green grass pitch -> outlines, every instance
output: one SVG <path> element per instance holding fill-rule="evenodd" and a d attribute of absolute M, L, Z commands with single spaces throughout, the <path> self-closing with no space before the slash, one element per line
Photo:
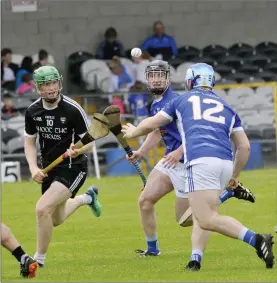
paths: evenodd
<path fill-rule="evenodd" d="M 258 282 L 276 282 L 277 277 L 276 266 L 271 270 L 267 270 L 264 263 L 257 257 L 253 248 L 240 241 L 233 240 L 214 233 L 203 258 L 201 271 L 197 273 L 189 273 L 183 270 L 190 256 L 191 248 L 190 240 L 191 228 L 181 228 L 175 223 L 174 206 L 174 193 L 170 194 L 160 201 L 157 206 L 159 243 L 162 253 L 161 257 L 149 258 L 140 258 L 133 252 L 138 248 L 144 249 L 146 245 L 140 223 L 137 202 L 141 186 L 139 176 L 113 178 L 107 177 L 100 180 L 88 179 L 80 192 L 84 192 L 89 185 L 94 184 L 100 189 L 100 200 L 103 206 L 103 217 L 95 218 L 88 207 L 82 207 L 69 219 L 62 226 L 55 228 L 51 244 L 47 255 L 45 268 L 39 270 L 38 277 L 33 281 L 49 282 L 100 281 L 111 282 L 159 281 L 184 282 L 214 282 L 218 281 L 233 282 L 239 281 Z M 273 230 L 276 223 L 276 203 L 277 169 L 244 172 L 241 177 L 241 181 L 255 193 L 257 199 L 255 204 L 247 203 L 241 200 L 233 199 L 222 205 L 220 211 L 225 214 L 233 216 L 255 231 L 262 232 L 271 232 L 277 235 Z M 2 188 L 2 221 L 10 227 L 27 252 L 33 255 L 35 251 L 35 204 L 40 195 L 40 187 L 34 183 L 22 182 L 23 183 L 4 184 Z M 6 250 L 2 248 L 2 282 L 25 281 L 19 277 L 19 267 L 16 261 Z"/>

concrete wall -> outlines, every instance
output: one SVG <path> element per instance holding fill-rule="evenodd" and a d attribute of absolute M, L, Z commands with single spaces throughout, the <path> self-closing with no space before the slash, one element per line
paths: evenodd
<path fill-rule="evenodd" d="M 277 42 L 277 1 L 244 1 L 230 0 L 212 1 L 208 0 L 202 1 L 120 1 L 115 0 L 111 1 L 57 0 L 39 0 L 39 11 L 26 13 L 12 13 L 9 1 L 5 0 L 1 2 L 2 10 L 2 47 L 11 47 L 15 53 L 28 54 L 36 53 L 39 48 L 45 48 L 55 57 L 58 67 L 63 68 L 66 56 L 77 50 L 87 50 L 94 53 L 97 45 L 102 38 L 104 30 L 109 26 L 114 26 L 118 31 L 126 49 L 139 45 L 144 38 L 151 34 L 152 25 L 155 20 L 161 20 L 165 23 L 167 33 L 175 36 L 178 46 L 186 44 L 193 45 L 201 48 L 210 43 L 217 43 L 228 46 L 234 42 L 241 41 L 252 44 L 256 44 L 265 40 Z"/>

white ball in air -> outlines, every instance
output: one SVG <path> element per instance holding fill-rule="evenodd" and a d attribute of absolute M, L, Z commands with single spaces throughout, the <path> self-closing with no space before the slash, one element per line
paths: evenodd
<path fill-rule="evenodd" d="M 131 51 L 131 56 L 134 57 L 140 57 L 142 54 L 142 52 L 140 48 L 133 48 Z"/>

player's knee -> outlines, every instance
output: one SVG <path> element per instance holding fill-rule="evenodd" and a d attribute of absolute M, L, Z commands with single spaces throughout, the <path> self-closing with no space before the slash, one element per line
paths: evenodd
<path fill-rule="evenodd" d="M 37 202 L 36 209 L 36 213 L 37 217 L 43 217 L 50 214 L 50 210 L 48 206 L 44 205 L 39 202 L 38 204 Z"/>
<path fill-rule="evenodd" d="M 202 218 L 197 218 L 199 225 L 201 229 L 210 231 L 214 231 L 214 219 L 215 215 L 209 215 L 205 216 L 200 217 Z"/>
<path fill-rule="evenodd" d="M 155 203 L 150 199 L 141 195 L 138 202 L 139 204 L 140 210 L 149 210 L 153 208 Z"/>

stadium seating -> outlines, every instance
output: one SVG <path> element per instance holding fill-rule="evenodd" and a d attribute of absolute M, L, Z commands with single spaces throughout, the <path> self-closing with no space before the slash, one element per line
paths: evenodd
<path fill-rule="evenodd" d="M 238 71 L 248 75 L 251 75 L 257 73 L 259 71 L 259 67 L 254 65 L 255 64 L 248 63 L 246 62 L 239 66 Z"/>
<path fill-rule="evenodd" d="M 205 63 L 206 63 L 210 65 L 214 66 L 216 63 L 215 59 L 209 56 L 202 56 L 204 57 L 200 57 L 194 60 L 195 63 L 200 63 L 198 62 Z"/>
<path fill-rule="evenodd" d="M 235 69 L 239 68 L 242 64 L 243 62 L 242 58 L 239 57 L 235 55 L 229 55 L 225 57 L 223 57 L 219 60 L 219 64 L 220 63 L 224 65 L 228 66 L 234 69 Z"/>
<path fill-rule="evenodd" d="M 198 48 L 191 46 L 185 45 L 187 46 L 185 46 L 178 48 L 178 56 L 184 60 L 185 61 L 192 61 L 194 59 L 198 58 L 200 54 L 200 50 Z"/>
<path fill-rule="evenodd" d="M 274 117 L 275 117 L 273 105 L 272 86 L 262 86 L 255 89 L 249 87 L 239 88 L 234 88 L 227 91 L 220 89 L 216 89 L 215 91 L 218 95 L 224 99 L 237 111 L 240 116 L 242 120 L 243 125 L 250 139 L 275 138 L 275 124 Z"/>
<path fill-rule="evenodd" d="M 104 61 L 96 59 L 92 59 L 85 61 L 81 66 L 81 76 L 86 85 L 86 89 L 89 90 L 93 90 L 100 89 L 100 85 L 102 87 L 104 86 L 103 81 L 108 79 L 110 76 L 110 71 L 108 67 Z"/>
<path fill-rule="evenodd" d="M 228 48 L 228 52 L 229 54 L 237 56 L 243 58 L 247 56 L 252 55 L 254 51 L 254 48 L 248 44 L 242 43 L 236 43 Z"/>
<path fill-rule="evenodd" d="M 255 74 L 254 75 L 262 79 L 267 82 L 273 81 L 277 81 L 277 75 L 275 73 L 267 71 L 259 70 L 260 71 Z"/>
<path fill-rule="evenodd" d="M 212 44 L 214 45 L 209 45 L 203 48 L 202 51 L 202 55 L 205 56 L 209 56 L 216 60 L 223 57 L 227 55 L 227 48 L 220 45 Z"/>
<path fill-rule="evenodd" d="M 81 75 L 80 70 L 82 63 L 90 59 L 93 59 L 94 57 L 93 55 L 85 51 L 79 51 L 72 53 L 67 59 L 67 63 L 68 77 L 69 81 L 73 83 L 79 84 L 81 81 Z"/>
<path fill-rule="evenodd" d="M 257 52 L 259 52 L 268 56 L 270 56 L 277 53 L 277 44 L 272 42 L 268 42 L 266 41 L 261 43 L 260 43 L 255 46 L 255 50 L 256 48 Z"/>
<path fill-rule="evenodd" d="M 55 60 L 53 56 L 54 55 L 49 54 L 48 59 L 49 64 L 51 65 L 55 65 Z M 38 62 L 39 61 L 38 58 L 38 53 L 34 54 L 33 53 L 32 58 L 34 63 Z"/>
<path fill-rule="evenodd" d="M 249 77 L 250 76 L 246 74 L 241 72 L 232 72 L 232 73 L 225 76 L 226 79 L 235 81 L 236 83 L 240 83 L 244 80 L 248 79 Z"/>
<path fill-rule="evenodd" d="M 215 71 L 219 73 L 223 78 L 232 73 L 233 71 L 232 67 L 222 64 L 216 64 L 214 67 Z"/>
<path fill-rule="evenodd" d="M 191 64 L 199 62 L 205 62 L 213 66 L 217 72 L 216 79 L 217 83 L 222 84 L 229 82 L 241 83 L 250 82 L 273 81 L 277 81 L 277 44 L 270 42 L 263 42 L 255 46 L 239 42 L 227 47 L 217 44 L 212 44 L 205 46 L 202 50 L 194 46 L 186 45 L 178 48 L 178 56 L 170 59 L 169 63 L 172 67 L 172 82 L 177 85 L 182 85 L 182 79 L 188 66 Z M 101 82 L 96 82 L 95 74 L 90 74 L 90 80 L 86 77 L 81 76 L 86 86 L 86 90 L 92 91 L 101 89 L 102 91 L 106 91 L 107 87 L 107 79 L 108 75 L 107 71 L 101 70 L 102 74 L 100 77 Z M 82 57 L 82 63 L 93 58 L 91 54 L 86 58 L 81 56 L 87 56 L 85 52 L 80 55 L 77 51 L 69 57 L 68 62 L 73 59 L 77 62 L 76 56 Z M 70 67 L 68 68 L 69 78 L 76 77 L 76 72 L 75 63 L 69 63 Z M 122 63 L 126 65 L 132 64 L 130 57 L 130 50 L 126 50 L 126 58 L 121 58 Z M 87 66 L 91 66 L 92 62 L 91 60 Z M 90 69 L 89 73 L 96 72 L 91 70 Z M 106 69 L 104 67 L 100 69 Z"/>
<path fill-rule="evenodd" d="M 176 68 L 180 65 L 184 63 L 184 60 L 183 59 L 179 57 L 174 57 L 176 58 L 169 59 L 168 62 L 169 64 L 175 68 Z"/>
<path fill-rule="evenodd" d="M 130 59 L 122 57 L 123 58 L 120 58 L 121 63 L 126 66 L 134 65 L 133 64 L 133 63 Z"/>
<path fill-rule="evenodd" d="M 6 144 L 7 146 L 7 144 L 10 140 L 14 138 L 19 137 L 19 133 L 15 130 L 14 129 L 4 128 L 6 127 L 2 125 L 1 128 L 1 132 L 2 142 Z"/>
<path fill-rule="evenodd" d="M 273 62 L 269 62 L 264 68 L 265 71 L 267 71 L 277 74 L 277 63 Z"/>
<path fill-rule="evenodd" d="M 259 67 L 262 68 L 268 64 L 269 62 L 269 58 L 266 56 L 262 54 L 252 54 L 254 55 L 248 57 L 243 61 L 250 63 Z"/>

